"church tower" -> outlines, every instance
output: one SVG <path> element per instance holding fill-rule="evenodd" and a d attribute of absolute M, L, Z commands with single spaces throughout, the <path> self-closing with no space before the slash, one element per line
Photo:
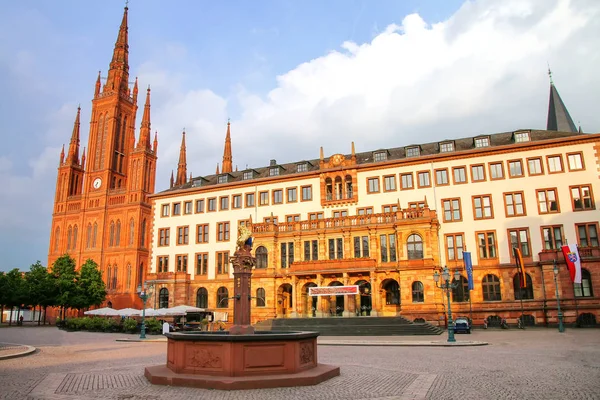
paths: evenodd
<path fill-rule="evenodd" d="M 97 78 L 92 102 L 91 117 L 86 160 L 85 151 L 79 159 L 79 143 L 80 109 L 78 109 L 67 156 L 61 152 L 57 181 L 48 260 L 48 266 L 65 253 L 71 254 L 79 267 L 90 257 L 100 266 L 108 292 L 107 305 L 116 308 L 132 307 L 141 305 L 135 289 L 144 281 L 148 262 L 151 234 L 151 204 L 147 196 L 154 193 L 158 142 L 156 134 L 151 144 L 150 101 L 150 88 L 147 90 L 138 143 L 134 140 L 137 108 L 138 87 L 137 78 L 131 91 L 129 82 L 128 7 L 125 8 L 104 86 L 100 72 Z"/>

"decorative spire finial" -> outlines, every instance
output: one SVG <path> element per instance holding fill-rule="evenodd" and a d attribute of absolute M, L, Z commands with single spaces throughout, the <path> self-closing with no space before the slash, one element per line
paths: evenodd
<path fill-rule="evenodd" d="M 550 68 L 549 62 L 548 64 L 548 74 L 550 81 L 551 85 L 553 85 L 552 72 Z"/>

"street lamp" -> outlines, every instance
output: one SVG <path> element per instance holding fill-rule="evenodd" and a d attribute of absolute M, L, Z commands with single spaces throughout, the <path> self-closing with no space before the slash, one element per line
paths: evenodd
<path fill-rule="evenodd" d="M 553 265 L 554 278 L 556 293 L 557 304 L 558 320 L 559 322 L 558 329 L 560 333 L 563 333 L 565 329 L 563 323 L 563 315 L 560 308 L 560 302 L 558 286 L 557 277 L 558 277 L 559 271 L 556 261 L 556 259 L 554 259 L 554 267 Z"/>
<path fill-rule="evenodd" d="M 454 282 L 451 281 L 451 275 L 449 270 L 447 266 L 443 267 L 441 275 L 442 280 L 440 283 L 440 273 L 436 270 L 433 275 L 434 282 L 438 288 L 442 289 L 446 293 L 447 297 L 448 319 L 448 342 L 455 342 L 452 316 L 451 307 L 451 296 L 450 298 L 451 290 L 459 286 L 461 274 L 457 269 L 454 273 Z"/>
<path fill-rule="evenodd" d="M 148 292 L 147 282 L 144 282 L 144 285 L 138 285 L 137 290 L 138 295 L 143 302 L 142 316 L 141 323 L 141 328 L 140 339 L 146 339 L 146 335 L 145 334 L 146 330 L 145 321 L 145 316 L 146 302 L 150 295 Z"/>

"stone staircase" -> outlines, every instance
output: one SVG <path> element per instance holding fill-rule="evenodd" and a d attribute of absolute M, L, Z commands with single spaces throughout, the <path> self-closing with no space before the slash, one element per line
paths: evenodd
<path fill-rule="evenodd" d="M 323 336 L 399 336 L 422 335 L 440 335 L 444 330 L 427 323 L 414 323 L 401 316 L 396 317 L 352 317 L 346 318 L 342 317 L 320 318 L 291 318 L 271 319 L 260 322 L 254 325 L 256 330 L 267 331 L 317 331 Z"/>

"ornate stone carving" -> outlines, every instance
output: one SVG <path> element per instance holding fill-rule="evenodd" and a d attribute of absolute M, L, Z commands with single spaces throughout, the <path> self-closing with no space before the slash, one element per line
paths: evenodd
<path fill-rule="evenodd" d="M 314 352 L 313 343 L 311 342 L 305 342 L 300 344 L 300 364 L 306 364 L 314 362 Z"/>
<path fill-rule="evenodd" d="M 188 360 L 188 365 L 192 367 L 209 368 L 221 368 L 221 357 L 212 352 L 210 349 L 193 349 Z"/>

